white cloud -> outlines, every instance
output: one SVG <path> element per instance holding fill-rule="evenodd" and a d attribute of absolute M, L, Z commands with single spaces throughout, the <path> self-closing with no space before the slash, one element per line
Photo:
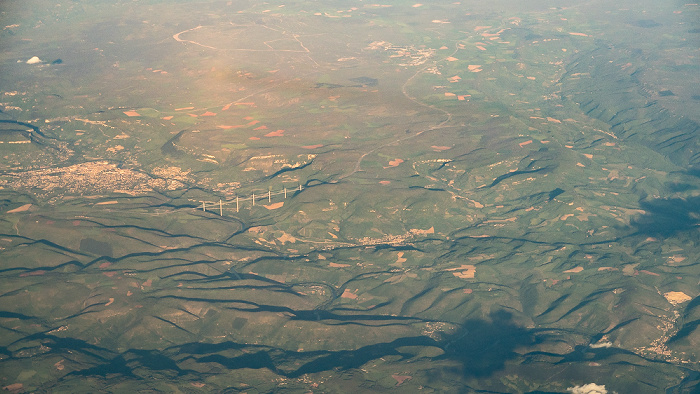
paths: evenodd
<path fill-rule="evenodd" d="M 590 383 L 580 386 L 570 387 L 566 389 L 573 394 L 607 394 L 608 392 L 604 385 L 598 385 L 594 383 Z"/>

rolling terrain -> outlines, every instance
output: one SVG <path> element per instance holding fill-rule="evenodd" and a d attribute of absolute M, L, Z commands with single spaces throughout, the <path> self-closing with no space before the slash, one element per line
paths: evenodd
<path fill-rule="evenodd" d="M 345 392 L 562 392 L 594 382 L 612 392 L 692 392 L 699 389 L 700 303 L 698 299 L 700 199 L 699 7 L 695 4 L 575 2 L 452 2 L 368 4 L 362 1 L 210 2 L 117 1 L 107 4 L 33 1 L 2 4 L 0 72 L 0 386 L 12 392 L 90 391 Z"/>

